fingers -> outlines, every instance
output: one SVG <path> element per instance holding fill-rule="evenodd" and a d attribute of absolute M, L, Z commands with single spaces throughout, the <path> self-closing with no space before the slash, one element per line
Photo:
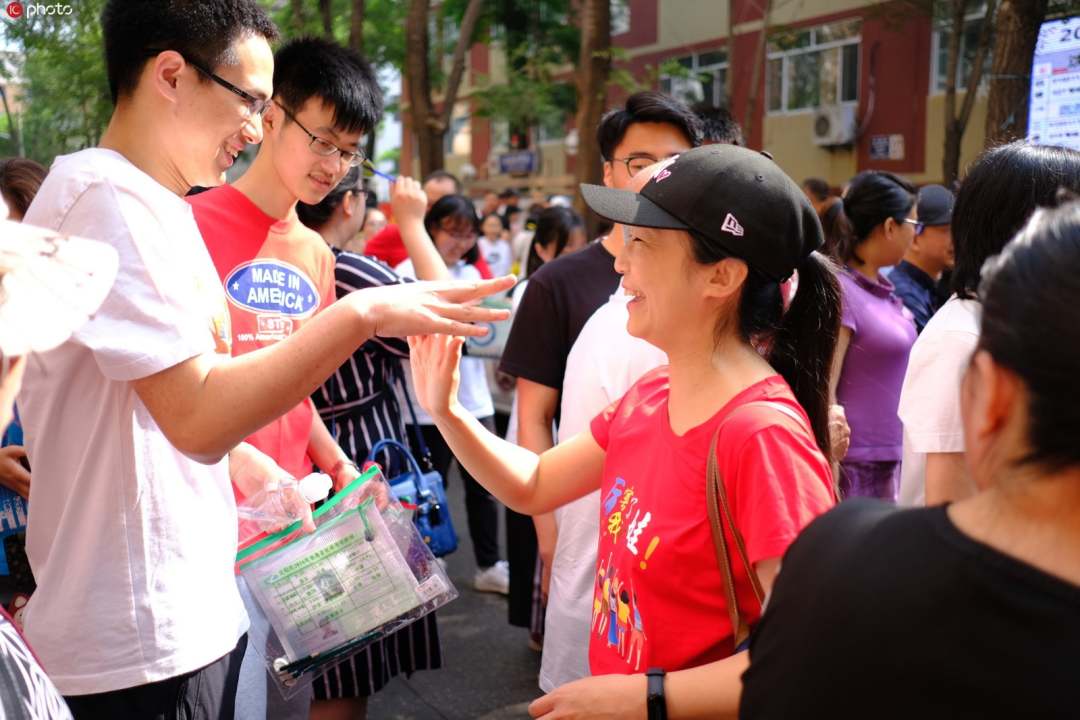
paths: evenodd
<path fill-rule="evenodd" d="M 533 718 L 539 718 L 553 711 L 555 702 L 552 694 L 549 693 L 539 698 L 531 703 L 528 708 L 529 715 Z"/>
<path fill-rule="evenodd" d="M 461 303 L 479 299 L 508 290 L 516 284 L 516 278 L 512 274 L 501 277 L 469 283 L 453 282 L 432 283 L 428 289 L 447 301 L 455 303 Z"/>

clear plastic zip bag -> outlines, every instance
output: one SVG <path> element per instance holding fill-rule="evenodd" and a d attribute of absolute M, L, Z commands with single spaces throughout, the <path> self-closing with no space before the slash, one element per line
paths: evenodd
<path fill-rule="evenodd" d="M 455 599 L 459 595 L 442 568 L 426 546 L 412 521 L 411 514 L 394 499 L 378 468 L 373 466 L 313 513 L 318 530 L 308 535 L 299 534 L 299 522 L 239 550 L 237 564 L 254 602 L 249 610 L 262 614 L 252 618 L 249 642 L 263 659 L 274 682 L 287 700 L 308 687 L 323 671 Z"/>

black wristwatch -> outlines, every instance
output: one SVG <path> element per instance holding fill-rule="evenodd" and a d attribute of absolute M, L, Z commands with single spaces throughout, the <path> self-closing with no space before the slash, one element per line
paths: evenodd
<path fill-rule="evenodd" d="M 648 720 L 667 720 L 667 711 L 664 690 L 664 683 L 665 671 L 660 668 L 651 668 L 646 671 L 647 681 L 647 714 Z"/>

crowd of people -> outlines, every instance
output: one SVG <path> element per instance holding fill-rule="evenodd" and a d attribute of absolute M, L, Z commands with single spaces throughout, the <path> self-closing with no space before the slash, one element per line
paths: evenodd
<path fill-rule="evenodd" d="M 533 718 L 1072 717 L 1078 696 L 1071 665 L 1080 636 L 1080 464 L 1076 386 L 1080 332 L 1068 308 L 1080 291 L 1080 152 L 1017 142 L 985 150 L 954 187 L 914 185 L 893 173 L 864 170 L 839 189 L 816 177 L 796 184 L 768 154 L 750 149 L 731 115 L 647 90 L 627 97 L 591 130 L 603 161 L 603 185 L 582 185 L 582 199 L 605 224 L 594 238 L 566 198 L 491 191 L 475 199 L 450 172 L 394 181 L 386 215 L 365 190 L 363 140 L 380 121 L 384 99 L 368 61 L 327 39 L 284 42 L 255 0 L 107 2 L 100 22 L 114 112 L 99 146 L 56 158 L 49 169 L 25 159 L 0 160 L 5 222 L 0 226 L 0 424 L 0 504 L 26 527 L 4 531 L 4 612 L 0 620 L 0 716 L 19 718 L 366 718 L 368 700 L 394 677 L 443 666 L 437 613 L 432 613 L 340 660 L 292 698 L 279 693 L 254 642 L 267 623 L 233 561 L 244 529 L 236 505 L 271 488 L 310 532 L 313 509 L 290 481 L 320 469 L 340 492 L 373 460 L 392 478 L 410 470 L 400 455 L 373 452 L 381 440 L 396 440 L 442 479 L 460 478 L 473 557 L 472 590 L 508 595 L 508 619 L 542 655 Z M 466 342 L 500 322 L 510 323 L 497 368 Z M 252 163 L 229 183 L 225 176 L 245 147 L 256 146 Z M 513 409 L 501 419 L 493 395 L 512 389 Z M 35 314 L 44 287 L 59 298 Z"/>

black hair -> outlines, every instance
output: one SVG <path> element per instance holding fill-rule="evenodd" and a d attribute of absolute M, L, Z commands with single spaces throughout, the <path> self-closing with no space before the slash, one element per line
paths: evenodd
<path fill-rule="evenodd" d="M 481 234 L 480 219 L 474 204 L 469 198 L 459 194 L 451 194 L 440 198 L 425 215 L 424 222 L 425 228 L 434 243 L 436 229 L 440 228 L 442 221 L 448 218 L 463 221 L 471 225 L 478 239 Z M 473 264 L 478 260 L 479 256 L 478 242 L 474 244 L 461 258 L 467 263 Z"/>
<path fill-rule="evenodd" d="M 700 120 L 683 102 L 667 95 L 653 91 L 645 91 L 629 96 L 624 107 L 609 111 L 601 118 L 597 130 L 597 142 L 604 161 L 612 160 L 616 147 L 621 143 L 630 125 L 644 122 L 669 124 L 680 130 L 692 147 L 700 146 L 702 139 L 702 132 Z"/>
<path fill-rule="evenodd" d="M 693 105 L 692 109 L 700 121 L 702 132 L 702 143 L 727 144 L 743 147 L 745 143 L 743 132 L 728 108 L 724 106 L 716 107 L 704 102 Z"/>
<path fill-rule="evenodd" d="M 830 187 L 827 181 L 821 178 L 811 177 L 803 181 L 802 186 L 805 190 L 809 190 L 811 195 L 819 202 L 825 201 L 830 195 Z"/>
<path fill-rule="evenodd" d="M 134 92 L 145 63 L 164 50 L 175 51 L 213 71 L 220 66 L 237 62 L 232 46 L 237 41 L 248 36 L 262 36 L 268 41 L 277 40 L 278 32 L 265 10 L 254 0 L 108 0 L 101 16 L 106 71 L 113 102 Z M 196 73 L 201 82 L 210 82 L 200 73 Z"/>
<path fill-rule="evenodd" d="M 1030 145 L 1023 140 L 986 150 L 970 168 L 959 189 L 954 206 L 951 225 L 955 259 L 951 289 L 961 298 L 973 299 L 977 295 L 982 267 L 988 258 L 998 253 L 1021 228 L 1038 207 L 1053 205 L 1058 187 L 1080 192 L 1080 153 L 1062 147 Z"/>
<path fill-rule="evenodd" d="M 425 185 L 429 182 L 435 180 L 442 180 L 446 179 L 452 181 L 454 188 L 454 194 L 461 195 L 463 188 L 461 182 L 457 177 L 448 171 L 439 169 L 432 172 L 423 179 L 422 185 Z"/>
<path fill-rule="evenodd" d="M 520 197 L 519 193 L 513 188 L 508 188 L 499 193 L 498 197 L 501 199 L 506 200 Z"/>
<path fill-rule="evenodd" d="M 986 262 L 979 287 L 982 309 L 979 349 L 986 350 L 996 362 L 1017 374 L 1024 383 L 1028 400 L 1027 454 L 1019 462 L 1036 464 L 1053 471 L 1080 465 L 1080 402 L 1075 375 L 1080 363 L 1080 329 L 1072 312 L 1053 312 L 1053 308 L 1075 308 L 1080 300 L 1080 201 L 1073 200 L 1056 209 L 1039 209 L 1015 239 L 1006 246 L 1000 255 Z"/>
<path fill-rule="evenodd" d="M 46 168 L 32 159 L 16 157 L 0 159 L 0 191 L 12 215 L 23 217 L 37 193 L 47 174 Z"/>
<path fill-rule="evenodd" d="M 917 193 L 913 185 L 892 173 L 871 170 L 862 172 L 853 178 L 842 201 L 842 216 L 838 218 L 836 226 L 837 254 L 840 261 L 848 264 L 853 260 L 863 262 L 856 251 L 875 229 L 889 218 L 901 224 L 915 206 Z"/>
<path fill-rule="evenodd" d="M 293 40 L 285 44 L 275 53 L 273 81 L 274 95 L 290 111 L 298 113 L 308 100 L 319 99 L 332 109 L 334 127 L 345 132 L 369 134 L 377 125 L 383 112 L 382 92 L 370 65 L 359 53 L 322 38 L 307 37 Z"/>
<path fill-rule="evenodd" d="M 842 223 L 843 203 L 840 197 L 833 197 L 826 200 L 819 214 L 825 240 L 821 251 L 835 262 L 840 262 L 840 247 L 844 228 Z"/>
<path fill-rule="evenodd" d="M 841 296 L 834 263 L 822 253 L 812 252 L 797 267 L 797 290 L 788 308 L 784 310 L 780 283 L 750 266 L 738 304 L 738 335 L 744 341 L 764 349 L 763 356 L 789 385 L 796 399 L 806 412 L 818 446 L 827 459 L 832 459 L 828 423 L 830 373 L 841 322 Z M 730 256 L 715 242 L 691 230 L 691 248 L 697 263 L 712 264 Z M 719 336 L 722 326 L 716 329 Z"/>
<path fill-rule="evenodd" d="M 306 226 L 316 231 L 321 230 L 330 219 L 335 211 L 342 203 L 347 194 L 351 192 L 355 194 L 364 192 L 362 188 L 362 172 L 360 167 L 352 167 L 336 187 L 329 192 L 319 203 L 313 205 L 298 201 L 296 208 L 299 219 Z"/>
<path fill-rule="evenodd" d="M 580 215 L 571 208 L 557 206 L 544 209 L 536 217 L 536 228 L 530 246 L 526 266 L 526 276 L 530 276 L 545 262 L 536 251 L 538 247 L 547 248 L 554 244 L 554 251 L 551 257 L 558 257 L 568 244 L 571 234 L 577 229 L 583 228 L 584 224 Z"/>

